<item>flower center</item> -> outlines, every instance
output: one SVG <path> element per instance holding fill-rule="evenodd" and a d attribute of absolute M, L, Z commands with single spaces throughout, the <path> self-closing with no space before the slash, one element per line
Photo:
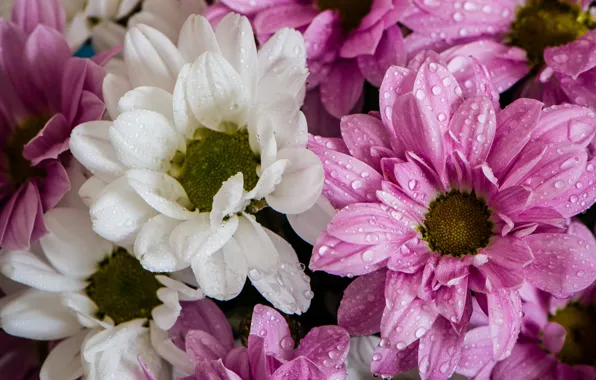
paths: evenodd
<path fill-rule="evenodd" d="M 21 125 L 15 129 L 9 138 L 4 150 L 4 154 L 7 165 L 7 171 L 11 182 L 17 187 L 26 182 L 29 178 L 36 177 L 45 178 L 45 171 L 40 168 L 32 167 L 30 161 L 23 157 L 24 146 L 28 144 L 39 132 L 45 125 L 50 117 L 33 117 L 28 119 Z"/>
<path fill-rule="evenodd" d="M 212 208 L 213 198 L 220 189 L 224 182 L 239 172 L 243 172 L 244 188 L 249 190 L 253 188 L 258 181 L 257 168 L 259 164 L 259 157 L 254 154 L 250 147 L 248 134 L 246 130 L 242 130 L 233 134 L 218 132 L 203 128 L 196 134 L 195 139 L 187 147 L 186 156 L 177 163 L 175 157 L 174 168 L 179 174 L 175 176 L 183 187 L 193 205 L 202 212 L 209 212 Z"/>
<path fill-rule="evenodd" d="M 317 0 L 316 3 L 319 9 L 322 11 L 330 9 L 334 9 L 338 11 L 342 21 L 342 28 L 346 34 L 355 29 L 359 26 L 363 18 L 370 12 L 374 0 Z"/>
<path fill-rule="evenodd" d="M 518 8 L 516 18 L 511 26 L 508 38 L 510 44 L 524 49 L 527 53 L 528 61 L 531 66 L 538 66 L 544 63 L 543 53 L 545 48 L 559 46 L 573 41 L 580 37 L 595 26 L 588 12 L 583 12 L 578 4 L 574 4 L 568 1 L 552 0 L 530 0 L 522 7 Z"/>
<path fill-rule="evenodd" d="M 116 325 L 139 318 L 150 318 L 152 309 L 162 303 L 156 296 L 157 290 L 163 286 L 155 278 L 155 274 L 145 270 L 136 258 L 131 255 L 123 248 L 118 247 L 112 255 L 99 264 L 98 270 L 88 279 L 89 283 L 86 289 L 87 296 L 99 307 L 98 317 L 102 318 L 107 315 L 113 319 Z"/>
<path fill-rule="evenodd" d="M 476 197 L 475 193 L 463 193 L 458 190 L 453 190 L 446 194 L 442 194 L 431 203 L 423 224 L 419 228 L 424 239 L 432 250 L 442 255 L 450 255 L 457 257 L 477 253 L 478 249 L 486 247 L 492 232 L 492 222 L 489 220 L 491 213 L 484 201 Z"/>
<path fill-rule="evenodd" d="M 596 347 L 593 342 L 596 342 L 596 325 L 593 324 L 596 319 L 596 308 L 594 304 L 588 306 L 573 302 L 569 304 L 564 308 L 558 310 L 554 316 L 549 316 L 549 321 L 558 323 L 564 327 L 566 331 L 566 336 L 564 344 L 561 350 L 557 356 L 561 361 L 569 365 L 581 365 L 596 366 Z"/>

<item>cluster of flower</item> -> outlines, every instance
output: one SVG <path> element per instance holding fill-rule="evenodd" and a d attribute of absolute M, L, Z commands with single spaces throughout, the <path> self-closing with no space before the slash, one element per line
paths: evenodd
<path fill-rule="evenodd" d="M 596 2 L 583 0 L 5 0 L 0 7 L 0 376 L 1 380 L 57 380 L 360 380 L 379 376 L 386 379 L 596 380 L 596 241 L 593 231 L 596 191 Z"/>

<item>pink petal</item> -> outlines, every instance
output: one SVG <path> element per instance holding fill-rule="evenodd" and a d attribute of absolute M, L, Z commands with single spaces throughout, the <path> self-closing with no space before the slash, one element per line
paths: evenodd
<path fill-rule="evenodd" d="M 526 187 L 522 186 L 513 186 L 498 192 L 494 198 L 490 200 L 491 208 L 497 212 L 510 216 L 514 216 L 519 214 L 526 209 L 532 195 L 532 191 Z"/>
<path fill-rule="evenodd" d="M 91 65 L 87 60 L 75 58 L 67 61 L 64 70 L 62 82 L 62 88 L 68 89 L 68 92 L 62 93 L 61 106 L 64 111 L 64 115 L 69 124 L 73 124 L 77 113 L 79 110 L 80 101 L 85 84 L 87 73 Z"/>
<path fill-rule="evenodd" d="M 461 351 L 461 355 L 456 372 L 459 374 L 472 378 L 478 374 L 485 366 L 493 367 L 495 363 L 493 360 L 493 352 L 492 343 L 490 335 L 490 330 L 488 326 L 484 326 L 473 329 L 467 332 L 464 339 Z"/>
<path fill-rule="evenodd" d="M 81 95 L 81 99 L 78 108 L 78 112 L 73 124 L 76 125 L 89 121 L 97 120 L 101 120 L 106 108 L 104 102 L 95 94 L 89 91 L 84 90 Z"/>
<path fill-rule="evenodd" d="M 576 148 L 585 148 L 593 139 L 596 133 L 596 125 L 594 121 L 596 114 L 590 108 L 574 105 L 567 105 L 563 107 L 552 106 L 544 109 L 540 122 L 532 134 L 532 138 L 549 143 L 564 144 Z"/>
<path fill-rule="evenodd" d="M 386 73 L 380 88 L 380 112 L 383 123 L 387 126 L 392 126 L 393 110 L 397 98 L 412 90 L 416 76 L 415 72 L 405 68 L 396 66 L 391 66 Z M 394 149 L 398 156 L 403 153 L 403 149 L 394 145 Z M 395 139 L 397 130 L 392 127 L 389 131 Z"/>
<path fill-rule="evenodd" d="M 71 128 L 66 119 L 62 114 L 55 114 L 45 125 L 40 132 L 25 145 L 23 151 L 23 157 L 30 161 L 32 165 L 36 165 L 40 162 L 47 159 L 57 159 L 59 155 L 68 149 L 68 139 L 70 135 Z"/>
<path fill-rule="evenodd" d="M 338 12 L 327 10 L 318 14 L 312 21 L 303 34 L 304 38 L 307 43 L 307 56 L 313 60 L 323 59 L 327 62 L 332 62 L 322 56 L 331 53 L 334 60 L 337 55 L 342 37 L 340 22 L 341 22 Z"/>
<path fill-rule="evenodd" d="M 338 60 L 325 80 L 321 84 L 320 88 L 322 103 L 330 114 L 338 118 L 348 114 L 359 100 L 362 93 L 364 78 L 360 72 L 356 60 Z"/>
<path fill-rule="evenodd" d="M 464 22 L 471 22 L 480 24 L 489 23 L 495 23 L 499 22 L 505 24 L 509 23 L 515 11 L 515 2 L 501 1 L 481 0 L 477 1 L 471 5 L 461 8 L 456 11 L 459 15 L 454 17 L 454 0 L 433 1 L 414 0 L 415 5 L 421 9 L 437 17 L 447 20 L 457 20 L 461 25 L 465 25 Z"/>
<path fill-rule="evenodd" d="M 528 265 L 533 261 L 534 257 L 530 248 L 527 243 L 520 239 L 509 237 L 493 237 L 489 243 L 488 247 L 483 250 L 489 256 L 489 261 L 499 265 L 509 270 L 519 270 Z"/>
<path fill-rule="evenodd" d="M 63 33 L 65 25 L 65 11 L 58 0 L 15 0 L 12 11 L 12 21 L 21 27 L 27 34 L 31 34 L 38 25 L 44 25 Z"/>
<path fill-rule="evenodd" d="M 469 293 L 468 286 L 468 281 L 467 277 L 452 286 L 442 286 L 437 292 L 435 300 L 438 312 L 449 321 L 456 323 L 461 321 L 465 307 L 467 297 Z"/>
<path fill-rule="evenodd" d="M 267 354 L 273 354 L 286 360 L 291 358 L 294 346 L 294 342 L 291 336 L 291 333 L 286 321 L 279 312 L 272 308 L 262 305 L 256 305 L 253 310 L 250 330 L 250 334 L 264 338 L 264 343 L 267 349 Z"/>
<path fill-rule="evenodd" d="M 299 357 L 287 363 L 282 366 L 272 374 L 269 380 L 288 380 L 297 379 L 327 380 L 328 378 L 326 374 L 318 368 L 316 364 L 304 357 Z"/>
<path fill-rule="evenodd" d="M 403 192 L 412 199 L 424 206 L 428 206 L 431 201 L 435 199 L 440 190 L 440 184 L 437 183 L 434 178 L 427 176 L 424 170 L 415 161 L 409 161 L 411 162 L 399 163 L 394 166 L 394 175 Z"/>
<path fill-rule="evenodd" d="M 529 140 L 532 132 L 537 125 L 542 107 L 542 103 L 534 100 L 526 99 L 518 99 L 507 107 L 497 115 L 497 128 L 492 149 L 487 161 L 497 177 L 501 177 L 509 165 L 515 157 L 523 148 Z"/>
<path fill-rule="evenodd" d="M 248 355 L 248 350 L 244 347 L 237 347 L 230 350 L 224 360 L 225 366 L 233 372 L 239 375 L 243 380 L 250 379 L 250 371 Z"/>
<path fill-rule="evenodd" d="M 307 91 L 302 109 L 307 121 L 309 133 L 320 136 L 334 138 L 340 136 L 340 120 L 329 114 L 322 104 L 320 97 L 319 88 Z"/>
<path fill-rule="evenodd" d="M 430 251 L 427 244 L 424 242 L 415 243 L 417 239 L 416 238 L 396 249 L 387 262 L 387 268 L 394 271 L 412 274 L 422 269 L 425 264 L 432 253 Z"/>
<path fill-rule="evenodd" d="M 505 189 L 512 186 L 520 185 L 524 185 L 531 188 L 531 183 L 524 183 L 523 180 L 541 161 L 547 153 L 548 148 L 544 142 L 539 141 L 530 143 L 523 148 L 513 163 L 506 176 L 500 178 L 500 189 Z M 534 203 L 530 202 L 526 206 L 532 205 Z"/>
<path fill-rule="evenodd" d="M 564 327 L 559 324 L 555 322 L 550 322 L 545 325 L 543 329 L 542 342 L 545 348 L 550 352 L 554 354 L 558 354 L 564 345 L 567 332 Z"/>
<path fill-rule="evenodd" d="M 226 357 L 228 350 L 214 337 L 210 334 L 206 332 L 198 330 L 191 330 L 186 334 L 185 341 L 186 345 L 185 350 L 191 362 L 196 365 L 201 361 L 206 361 L 222 359 Z"/>
<path fill-rule="evenodd" d="M 444 255 L 439 258 L 434 274 L 438 282 L 442 285 L 452 286 L 464 279 L 469 274 L 469 263 L 461 258 L 445 255 Z"/>
<path fill-rule="evenodd" d="M 496 361 L 501 360 L 511 355 L 511 351 L 515 345 L 521 328 L 521 300 L 517 291 L 503 290 L 494 290 L 487 294 L 488 306 L 489 325 L 493 347 L 493 354 Z"/>
<path fill-rule="evenodd" d="M 340 153 L 318 144 L 309 143 L 309 149 L 312 151 L 321 159 L 325 173 L 325 181 L 323 193 L 335 208 L 340 209 L 350 204 L 358 202 L 369 202 L 375 199 L 375 192 L 381 188 L 381 183 L 382 177 L 378 172 L 368 165 L 346 154 Z"/>
<path fill-rule="evenodd" d="M 257 14 L 253 21 L 253 27 L 258 35 L 273 34 L 285 27 L 295 29 L 309 24 L 319 12 L 311 6 L 307 5 L 293 4 L 285 4 L 263 10 Z"/>
<path fill-rule="evenodd" d="M 385 306 L 384 296 L 386 275 L 386 270 L 382 269 L 372 273 L 358 277 L 346 288 L 338 310 L 338 325 L 346 329 L 351 335 L 366 336 L 379 332 L 382 314 Z"/>
<path fill-rule="evenodd" d="M 43 182 L 43 186 L 40 190 L 40 196 L 44 210 L 49 210 L 55 207 L 58 203 L 69 190 L 71 190 L 71 183 L 66 170 L 60 161 L 56 160 L 52 160 L 46 163 L 45 162 L 46 177 Z"/>
<path fill-rule="evenodd" d="M 596 104 L 596 93 L 595 89 L 596 69 L 592 69 L 574 78 L 558 73 L 554 79 L 543 86 L 542 95 L 544 98 L 547 94 L 553 99 L 549 105 L 558 104 L 564 102 L 572 102 L 579 105 L 595 108 Z"/>
<path fill-rule="evenodd" d="M 591 285 L 596 279 L 596 258 L 594 247 L 589 245 L 586 241 L 573 235 L 556 233 L 542 233 L 530 235 L 524 239 L 531 249 L 535 257 L 534 261 L 524 269 L 526 280 L 538 288 L 554 294 L 577 292 Z"/>
<path fill-rule="evenodd" d="M 43 221 L 43 210 L 37 185 L 32 181 L 21 186 L 3 206 L 0 212 L 0 246 L 10 250 L 24 250 L 29 249 L 30 243 L 34 242 L 38 239 L 46 232 Z"/>
<path fill-rule="evenodd" d="M 369 55 L 374 54 L 383 35 L 384 27 L 383 23 L 379 23 L 366 30 L 356 30 L 349 34 L 344 41 L 340 51 L 340 57 L 349 59 L 363 55 Z"/>
<path fill-rule="evenodd" d="M 248 338 L 248 349 L 247 347 L 251 378 L 258 379 L 269 379 L 270 377 L 283 363 L 273 355 L 268 355 L 266 352 L 265 340 L 263 336 L 261 336 L 250 334 Z"/>
<path fill-rule="evenodd" d="M 360 70 L 368 81 L 377 87 L 381 85 L 386 72 L 392 65 L 405 66 L 407 57 L 402 33 L 400 29 L 397 25 L 393 25 L 385 30 L 383 35 L 374 53 L 370 55 L 362 55 L 358 57 L 358 63 Z"/>
<path fill-rule="evenodd" d="M 574 41 L 561 46 L 545 48 L 544 57 L 546 63 L 555 71 L 569 75 L 575 79 L 581 74 L 595 67 L 596 67 L 596 31 L 588 31 L 585 35 Z"/>
<path fill-rule="evenodd" d="M 543 326 L 548 322 L 547 317 L 547 312 L 544 308 L 533 302 L 523 302 L 522 308 L 524 315 L 522 322 L 521 330 L 523 335 L 530 338 L 535 339 L 539 339 Z M 522 294 L 522 300 L 526 301 L 523 296 Z M 531 286 L 528 284 L 529 288 Z M 520 293 L 521 296 L 521 290 Z"/>
<path fill-rule="evenodd" d="M 194 380 L 242 380 L 239 376 L 234 373 L 226 368 L 223 364 L 221 360 L 201 360 L 196 365 L 196 371 L 195 375 Z"/>
<path fill-rule="evenodd" d="M 233 10 L 241 14 L 247 15 L 252 15 L 270 7 L 280 6 L 280 5 L 296 3 L 296 0 L 261 0 L 257 1 L 251 0 L 222 0 L 221 3 L 224 4 Z"/>
<path fill-rule="evenodd" d="M 476 269 L 482 274 L 484 285 L 487 291 L 491 291 L 497 289 L 516 289 L 523 285 L 524 279 L 523 271 L 519 269 L 517 270 L 508 269 L 496 263 L 490 261 Z"/>
<path fill-rule="evenodd" d="M 586 168 L 581 175 L 575 184 L 566 191 L 555 198 L 552 202 L 552 208 L 559 212 L 563 217 L 571 217 L 579 214 L 590 208 L 596 201 L 596 157 L 587 162 Z"/>
<path fill-rule="evenodd" d="M 513 349 L 511 356 L 504 360 L 497 363 L 493 371 L 492 376 L 497 379 L 520 380 L 534 379 L 549 380 L 557 380 L 556 375 L 556 367 L 557 359 L 549 356 L 535 343 L 518 343 Z"/>
<path fill-rule="evenodd" d="M 438 315 L 434 302 L 429 302 L 416 298 L 417 289 L 420 285 L 420 275 L 410 275 L 389 271 L 387 277 L 386 288 L 385 292 L 386 304 L 381 323 L 381 335 L 383 339 L 388 339 L 392 346 L 399 349 L 403 349 L 424 335 L 432 325 Z"/>
<path fill-rule="evenodd" d="M 438 317 L 429 331 L 420 340 L 420 347 L 418 353 L 418 366 L 422 380 L 431 379 L 447 379 L 453 373 L 460 358 L 461 352 L 461 347 L 464 340 L 465 332 L 457 333 L 453 330 L 449 321 L 442 317 Z"/>
<path fill-rule="evenodd" d="M 331 377 L 335 374 L 342 371 L 348 354 L 350 343 L 350 336 L 342 327 L 335 326 L 314 327 L 301 341 L 295 353 L 296 357 L 304 356 L 310 360 L 324 372 L 326 376 Z"/>
<path fill-rule="evenodd" d="M 347 206 L 338 213 L 329 224 L 327 228 L 328 233 L 348 243 L 367 245 L 373 245 L 385 243 L 392 243 L 400 245 L 411 239 L 415 234 L 413 227 L 411 222 L 390 212 L 386 206 L 374 203 L 360 203 Z"/>
<path fill-rule="evenodd" d="M 409 346 L 402 349 L 390 348 L 386 348 L 379 346 L 376 348 L 372 358 L 371 367 L 372 372 L 384 377 L 392 377 L 400 373 L 408 371 L 412 369 L 417 365 L 419 345 L 417 340 Z"/>
<path fill-rule="evenodd" d="M 414 200 L 399 187 L 388 181 L 382 181 L 382 190 L 377 192 L 377 198 L 386 205 L 394 209 L 398 213 L 393 213 L 397 219 L 404 216 L 399 214 L 405 214 L 407 220 L 411 220 L 419 224 L 423 222 L 427 209 L 425 205 L 422 205 Z M 389 159 L 383 160 L 383 164 L 388 163 Z M 384 165 L 386 174 L 389 167 Z M 400 163 L 396 163 L 394 167 L 397 165 Z"/>
<path fill-rule="evenodd" d="M 369 11 L 364 17 L 361 22 L 358 26 L 357 30 L 362 30 L 367 29 L 379 22 L 384 25 L 386 25 L 381 21 L 391 13 L 399 14 L 404 11 L 400 9 L 395 9 L 395 5 L 393 4 L 393 0 L 373 0 L 371 7 Z M 391 23 L 396 25 L 397 20 Z"/>
<path fill-rule="evenodd" d="M 381 167 L 378 167 L 378 159 L 372 156 L 371 148 L 374 146 L 392 149 L 389 140 L 389 134 L 385 128 L 381 120 L 373 116 L 360 114 L 342 117 L 340 126 L 343 139 L 351 155 L 363 162 L 374 168 L 378 171 Z"/>
<path fill-rule="evenodd" d="M 457 110 L 454 115 L 449 124 L 449 130 L 458 143 L 454 144 L 465 154 L 471 166 L 475 166 L 480 164 L 486 160 L 492 145 L 496 130 L 496 114 L 490 98 L 478 96 L 465 100 Z"/>

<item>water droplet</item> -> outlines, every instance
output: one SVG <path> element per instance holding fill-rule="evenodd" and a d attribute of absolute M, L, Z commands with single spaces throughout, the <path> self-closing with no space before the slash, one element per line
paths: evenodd
<path fill-rule="evenodd" d="M 417 188 L 419 184 L 417 180 L 416 180 L 413 179 L 408 182 L 408 187 L 411 191 L 415 191 Z"/>
<path fill-rule="evenodd" d="M 324 255 L 330 248 L 328 246 L 324 245 L 322 245 L 319 249 L 319 253 L 320 255 Z"/>
<path fill-rule="evenodd" d="M 263 337 L 267 335 L 267 331 L 265 329 L 261 329 L 263 330 L 260 330 L 259 335 Z"/>
<path fill-rule="evenodd" d="M 366 250 L 366 251 L 362 253 L 362 260 L 365 262 L 370 262 L 373 260 L 374 256 L 372 251 L 370 250 Z"/>
<path fill-rule="evenodd" d="M 406 348 L 406 346 L 405 342 L 399 342 L 396 344 L 396 348 L 399 350 L 402 350 Z"/>
<path fill-rule="evenodd" d="M 293 349 L 294 347 L 294 341 L 290 336 L 286 336 L 280 341 L 280 345 L 282 349 L 287 350 Z"/>
<path fill-rule="evenodd" d="M 363 184 L 362 181 L 358 180 L 351 182 L 351 187 L 356 190 L 362 187 Z"/>
<path fill-rule="evenodd" d="M 440 95 L 442 91 L 441 87 L 437 86 L 433 86 L 431 90 L 434 95 Z"/>
<path fill-rule="evenodd" d="M 306 290 L 304 293 L 305 298 L 310 299 L 312 299 L 314 297 L 314 293 L 310 290 Z"/>
<path fill-rule="evenodd" d="M 437 120 L 441 122 L 445 121 L 446 119 L 446 115 L 443 113 L 439 113 L 437 117 Z"/>
<path fill-rule="evenodd" d="M 377 353 L 375 353 L 374 355 L 373 353 L 372 360 L 375 361 L 379 361 L 381 358 L 381 354 Z"/>
<path fill-rule="evenodd" d="M 420 100 L 424 100 L 426 98 L 426 94 L 422 89 L 418 89 L 415 94 L 416 98 Z"/>
<path fill-rule="evenodd" d="M 420 338 L 421 337 L 425 334 L 427 330 L 423 327 L 421 327 L 417 329 L 415 333 L 416 338 Z"/>
<path fill-rule="evenodd" d="M 565 185 L 566 184 L 562 181 L 558 181 L 553 185 L 558 189 L 562 189 Z"/>

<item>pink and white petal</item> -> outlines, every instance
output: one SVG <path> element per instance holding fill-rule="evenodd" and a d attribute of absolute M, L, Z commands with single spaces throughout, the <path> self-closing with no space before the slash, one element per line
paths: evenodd
<path fill-rule="evenodd" d="M 545 352 L 538 345 L 532 342 L 520 343 L 513 348 L 512 353 L 508 358 L 497 363 L 494 368 L 492 375 L 496 378 L 506 378 L 512 380 L 541 379 L 548 380 L 556 380 L 556 371 L 557 359 L 550 356 Z"/>
<path fill-rule="evenodd" d="M 313 207 L 303 213 L 295 215 L 287 215 L 288 220 L 292 228 L 303 240 L 312 245 L 315 245 L 316 241 L 319 236 L 326 228 L 328 224 L 337 212 L 325 196 L 321 195 Z"/>
<path fill-rule="evenodd" d="M 446 318 L 438 317 L 430 329 L 420 340 L 418 354 L 418 367 L 422 380 L 431 379 L 447 379 L 454 371 L 460 359 L 461 349 L 465 335 L 463 331 L 458 334 L 451 326 L 450 322 Z"/>
<path fill-rule="evenodd" d="M 590 31 L 575 41 L 559 46 L 546 48 L 544 52 L 544 58 L 547 65 L 557 72 L 563 73 L 570 76 L 575 79 L 581 74 L 596 67 L 596 32 Z"/>
<path fill-rule="evenodd" d="M 374 53 L 370 55 L 362 55 L 358 57 L 358 65 L 365 78 L 371 83 L 376 86 L 380 86 L 387 71 L 392 65 L 401 66 L 405 66 L 407 57 L 403 36 L 400 28 L 396 25 L 392 25 L 384 31 L 383 35 Z"/>
<path fill-rule="evenodd" d="M 189 330 L 185 337 L 185 350 L 191 362 L 195 365 L 204 360 L 216 360 L 225 358 L 227 354 L 228 350 L 219 342 L 217 338 L 204 331 L 198 330 Z"/>
<path fill-rule="evenodd" d="M 508 290 L 494 289 L 487 294 L 488 306 L 489 325 L 493 347 L 493 354 L 496 361 L 502 360 L 510 356 L 513 348 L 516 344 L 521 327 L 521 313 L 522 309 L 521 300 L 516 290 Z"/>
<path fill-rule="evenodd" d="M 493 145 L 487 161 L 492 169 L 496 176 L 500 178 L 516 156 L 523 148 L 529 140 L 534 129 L 536 128 L 543 104 L 537 101 L 529 99 L 518 99 L 508 106 L 497 115 L 497 126 Z"/>
<path fill-rule="evenodd" d="M 370 335 L 379 332 L 382 314 L 385 306 L 384 297 L 386 274 L 385 268 L 380 270 L 358 277 L 346 288 L 338 310 L 338 325 L 346 329 L 351 335 L 364 336 Z"/>
<path fill-rule="evenodd" d="M 596 257 L 592 246 L 582 239 L 569 234 L 555 233 L 538 233 L 523 238 L 532 251 L 535 257 L 534 261 L 524 269 L 524 274 L 527 281 L 538 288 L 554 294 L 577 292 L 591 285 L 596 278 Z"/>
<path fill-rule="evenodd" d="M 411 370 L 417 366 L 418 359 L 419 343 L 417 341 L 406 347 L 400 349 L 384 347 L 380 345 L 376 348 L 371 360 L 371 372 L 390 378 L 398 374 Z"/>
<path fill-rule="evenodd" d="M 360 98 L 363 90 L 364 79 L 358 67 L 357 60 L 337 60 L 326 79 L 320 85 L 321 100 L 327 111 L 336 118 L 340 118 L 345 115 L 349 114 Z"/>
<path fill-rule="evenodd" d="M 300 379 L 325 380 L 329 378 L 319 367 L 307 358 L 303 357 L 299 357 L 279 367 L 269 378 L 271 380 Z"/>
<path fill-rule="evenodd" d="M 493 355 L 493 347 L 490 332 L 490 328 L 487 326 L 482 326 L 471 330 L 466 333 L 461 350 L 461 356 L 456 371 L 459 374 L 469 377 L 478 376 L 481 371 L 487 366 L 494 366 Z"/>
<path fill-rule="evenodd" d="M 350 336 L 347 331 L 338 326 L 323 326 L 313 328 L 301 341 L 294 354 L 297 357 L 303 356 L 307 358 L 317 365 L 328 377 L 332 377 L 337 373 L 345 372 L 344 366 L 348 354 L 350 343 Z"/>

